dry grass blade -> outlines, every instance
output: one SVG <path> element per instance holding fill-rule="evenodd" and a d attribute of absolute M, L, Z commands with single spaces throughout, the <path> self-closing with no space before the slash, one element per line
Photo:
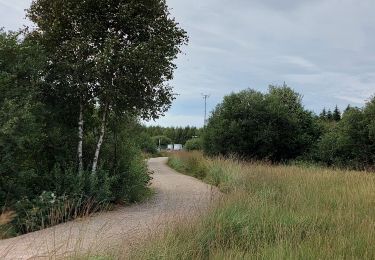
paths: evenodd
<path fill-rule="evenodd" d="M 16 215 L 14 212 L 10 211 L 6 212 L 5 212 L 0 215 L 0 226 L 3 225 L 9 224 L 15 217 Z"/>

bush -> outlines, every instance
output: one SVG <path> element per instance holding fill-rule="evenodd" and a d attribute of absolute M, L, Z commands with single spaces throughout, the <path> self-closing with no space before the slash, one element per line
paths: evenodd
<path fill-rule="evenodd" d="M 153 155 L 158 153 L 158 147 L 155 143 L 154 139 L 152 137 L 145 133 L 141 133 L 138 138 L 137 142 L 140 148 L 144 153 L 151 154 Z"/>
<path fill-rule="evenodd" d="M 150 173 L 148 172 L 147 165 L 144 159 L 139 151 L 129 143 L 124 141 L 119 147 L 121 155 L 121 157 L 118 161 L 113 171 L 114 181 L 111 187 L 112 192 L 116 202 L 121 203 L 128 203 L 140 201 L 146 197 L 150 194 L 149 186 L 151 179 Z"/>
<path fill-rule="evenodd" d="M 79 174 L 74 163 L 64 162 L 67 158 L 56 152 L 62 158 L 61 163 L 56 162 L 53 166 L 48 167 L 49 161 L 51 155 L 47 155 L 46 164 L 42 161 L 30 160 L 26 165 L 24 157 L 19 155 L 12 158 L 4 156 L 0 159 L 3 163 L 0 167 L 2 171 L 0 178 L 0 202 L 3 210 L 15 211 L 17 217 L 11 222 L 11 227 L 6 228 L 14 233 L 21 234 L 47 227 L 79 217 L 88 215 L 99 210 L 106 209 L 108 204 L 115 203 L 124 204 L 142 200 L 150 194 L 149 186 L 150 178 L 146 164 L 140 151 L 138 144 L 130 142 L 132 136 L 137 137 L 131 126 L 126 129 L 122 129 L 122 125 L 117 123 L 111 130 L 103 146 L 103 151 L 100 163 L 100 169 L 94 176 L 89 170 Z M 14 149 L 14 153 L 20 148 L 7 141 L 8 149 Z M 87 149 L 93 151 L 95 139 L 90 143 L 89 141 Z M 4 136 L 0 135 L 0 141 L 9 140 L 10 135 Z M 19 151 L 22 155 L 28 150 Z M 43 147 L 43 142 L 37 141 Z M 49 138 L 53 137 L 52 133 Z"/>
<path fill-rule="evenodd" d="M 169 138 L 166 136 L 153 136 L 152 138 L 154 145 L 157 145 L 155 146 L 159 147 L 159 143 L 162 148 L 166 148 L 168 145 L 173 143 L 173 141 Z M 160 140 L 160 144 L 159 142 Z"/>
<path fill-rule="evenodd" d="M 219 104 L 211 115 L 207 126 L 204 132 L 203 144 L 205 153 L 212 155 L 226 155 L 235 154 L 250 159 L 269 160 L 273 162 L 278 162 L 295 158 L 303 154 L 310 149 L 319 136 L 319 129 L 311 112 L 305 110 L 302 105 L 301 100 L 301 96 L 288 87 L 270 87 L 269 93 L 265 94 L 252 90 L 246 90 L 236 94 L 232 94 L 225 97 L 223 103 Z"/>
<path fill-rule="evenodd" d="M 107 209 L 111 203 L 119 203 L 124 204 L 139 201 L 150 195 L 150 191 L 148 186 L 151 178 L 147 170 L 146 164 L 142 156 L 138 150 L 129 145 L 123 144 L 121 151 L 121 157 L 118 162 L 116 169 L 109 173 L 103 170 L 94 175 L 90 172 L 85 172 L 80 175 L 72 168 L 66 168 L 56 165 L 51 173 L 45 175 L 45 179 L 37 178 L 45 183 L 51 183 L 44 187 L 46 191 L 42 191 L 39 196 L 29 194 L 8 205 L 7 208 L 15 212 L 16 216 L 12 222 L 12 230 L 18 234 L 22 234 L 38 230 L 45 228 L 80 217 L 87 216 L 95 212 Z"/>
<path fill-rule="evenodd" d="M 202 139 L 198 138 L 194 138 L 189 140 L 188 140 L 185 145 L 184 148 L 188 151 L 195 151 L 202 150 L 203 145 L 202 144 Z"/>
<path fill-rule="evenodd" d="M 375 113 L 375 99 L 372 99 L 372 101 L 368 103 L 364 109 L 352 108 L 345 112 L 341 121 L 336 124 L 336 126 L 322 136 L 312 152 L 312 156 L 315 161 L 322 163 L 328 166 L 343 167 L 357 169 L 366 169 L 370 170 L 374 169 L 375 163 L 375 141 L 374 137 Z"/>

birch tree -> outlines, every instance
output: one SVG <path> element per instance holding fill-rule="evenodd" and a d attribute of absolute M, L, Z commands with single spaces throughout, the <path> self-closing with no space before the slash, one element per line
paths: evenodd
<path fill-rule="evenodd" d="M 130 114 L 138 116 L 144 119 L 155 119 L 164 113 L 170 106 L 174 96 L 172 88 L 166 83 L 173 78 L 173 72 L 176 67 L 173 62 L 181 50 L 181 46 L 187 42 L 186 33 L 170 15 L 165 0 L 34 0 L 28 14 L 31 20 L 37 25 L 33 33 L 46 48 L 49 54 L 49 67 L 50 71 L 46 71 L 46 78 L 51 84 L 51 88 L 57 88 L 60 94 L 70 96 L 72 103 L 68 104 L 77 108 L 78 122 L 78 150 L 77 148 L 79 171 L 83 170 L 82 155 L 83 157 L 84 119 L 85 109 L 96 104 L 101 114 L 100 129 L 96 148 L 92 162 L 92 174 L 96 173 L 102 144 L 105 138 L 107 120 L 111 114 Z"/>

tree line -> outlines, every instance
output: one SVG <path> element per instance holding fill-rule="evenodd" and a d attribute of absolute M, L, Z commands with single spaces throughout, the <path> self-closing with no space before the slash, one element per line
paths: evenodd
<path fill-rule="evenodd" d="M 144 127 L 144 132 L 150 136 L 153 137 L 163 136 L 168 138 L 171 141 L 168 143 L 180 144 L 184 145 L 187 141 L 193 138 L 199 137 L 201 134 L 201 130 L 200 128 L 187 126 L 188 127 L 165 127 L 155 126 L 151 126 L 149 127 Z"/>
<path fill-rule="evenodd" d="M 211 155 L 228 155 L 235 154 L 243 158 L 269 161 L 275 163 L 293 161 L 297 160 L 316 163 L 328 166 L 365 170 L 373 170 L 375 165 L 375 96 L 362 108 L 348 106 L 342 113 L 336 106 L 333 112 L 325 109 L 318 115 L 304 108 L 301 95 L 285 85 L 280 87 L 276 86 L 270 86 L 269 91 L 265 93 L 250 89 L 228 95 L 214 110 L 203 133 L 203 147 L 206 154 Z"/>

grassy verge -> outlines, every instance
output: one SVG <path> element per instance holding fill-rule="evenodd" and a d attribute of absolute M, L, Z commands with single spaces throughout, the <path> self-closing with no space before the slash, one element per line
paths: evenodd
<path fill-rule="evenodd" d="M 234 159 L 208 159 L 197 153 L 179 153 L 170 158 L 169 165 L 177 170 L 199 178 L 218 187 L 227 194 L 208 214 L 197 222 L 181 225 L 168 231 L 145 248 L 135 254 L 134 259 L 249 259 L 255 258 L 268 259 L 335 259 L 339 258 L 362 259 L 375 259 L 375 175 L 362 172 L 337 171 L 312 167 L 306 168 L 295 166 L 274 166 L 252 163 L 243 163 Z"/>

